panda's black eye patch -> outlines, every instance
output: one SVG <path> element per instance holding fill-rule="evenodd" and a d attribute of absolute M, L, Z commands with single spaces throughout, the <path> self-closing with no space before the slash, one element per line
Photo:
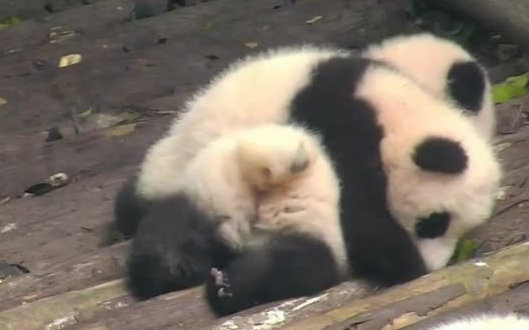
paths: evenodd
<path fill-rule="evenodd" d="M 431 239 L 443 236 L 447 230 L 449 226 L 450 221 L 450 217 L 449 213 L 445 212 L 435 212 L 426 217 L 418 218 L 415 227 L 415 233 L 417 237 L 422 238 L 427 238 Z"/>
<path fill-rule="evenodd" d="M 458 142 L 442 137 L 429 137 L 417 146 L 413 156 L 413 162 L 423 170 L 451 174 L 460 174 L 466 169 L 468 160 L 465 151 Z"/>
<path fill-rule="evenodd" d="M 485 76 L 478 63 L 472 61 L 456 62 L 450 69 L 448 73 L 448 91 L 451 97 L 462 107 L 467 110 L 475 113 L 479 112 L 482 105 L 485 89 Z"/>

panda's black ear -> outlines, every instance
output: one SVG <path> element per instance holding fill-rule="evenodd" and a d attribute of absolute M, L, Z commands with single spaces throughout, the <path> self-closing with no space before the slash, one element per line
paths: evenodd
<path fill-rule="evenodd" d="M 468 160 L 465 151 L 458 142 L 442 137 L 429 137 L 419 144 L 416 148 L 413 157 L 414 163 L 422 169 L 428 171 L 452 174 L 460 174 L 466 169 Z"/>

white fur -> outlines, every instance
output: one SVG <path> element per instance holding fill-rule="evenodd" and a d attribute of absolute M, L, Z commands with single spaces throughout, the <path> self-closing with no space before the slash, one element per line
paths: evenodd
<path fill-rule="evenodd" d="M 513 313 L 507 314 L 482 314 L 470 317 L 454 319 L 435 326 L 426 330 L 525 330 L 529 329 L 529 318 L 520 316 Z"/>
<path fill-rule="evenodd" d="M 283 123 L 287 119 L 289 105 L 296 92 L 310 82 L 310 69 L 320 61 L 342 52 L 335 50 L 307 46 L 301 49 L 295 48 L 284 48 L 264 53 L 255 57 L 249 57 L 235 63 L 214 79 L 207 88 L 197 93 L 187 104 L 184 110 L 175 120 L 166 137 L 151 147 L 148 151 L 140 172 L 138 187 L 140 195 L 148 198 L 166 196 L 175 190 L 172 184 L 179 175 L 185 163 L 195 156 L 200 149 L 216 138 L 226 133 L 257 125 L 272 123 Z"/>
<path fill-rule="evenodd" d="M 473 61 L 477 63 L 475 58 L 467 51 L 456 43 L 444 38 L 438 37 L 430 33 L 420 33 L 409 36 L 397 36 L 388 38 L 379 44 L 371 45 L 363 52 L 363 56 L 387 62 L 413 78 L 424 87 L 435 95 L 446 98 L 447 76 L 450 67 L 457 61 Z M 491 86 L 484 69 L 486 80 L 486 86 L 484 103 L 477 116 L 471 115 L 472 120 L 483 135 L 490 140 L 494 137 L 496 122 L 495 110 L 491 94 Z"/>
<path fill-rule="evenodd" d="M 356 94 L 368 100 L 377 110 L 378 119 L 385 131 L 385 136 L 380 147 L 388 179 L 388 203 L 393 214 L 411 234 L 417 218 L 440 210 L 452 213 L 452 221 L 446 237 L 437 242 L 417 243 L 430 269 L 437 269 L 449 260 L 438 260 L 436 255 L 448 256 L 453 250 L 452 239 L 459 238 L 463 232 L 486 220 L 490 214 L 499 183 L 500 173 L 499 165 L 486 142 L 482 140 L 468 120 L 458 111 L 446 102 L 431 96 L 405 76 L 393 70 L 374 66 L 366 74 L 361 82 Z M 289 106 L 296 93 L 311 81 L 311 69 L 320 62 L 334 56 L 350 56 L 346 51 L 327 48 L 306 47 L 300 48 L 284 48 L 244 59 L 231 66 L 188 102 L 185 110 L 175 121 L 168 134 L 148 151 L 139 176 L 138 193 L 145 198 L 161 197 L 173 193 L 183 169 L 203 148 L 218 137 L 250 127 L 271 123 L 285 123 L 289 116 Z M 461 175 L 449 175 L 422 171 L 411 160 L 413 149 L 423 138 L 433 134 L 443 136 L 460 141 L 469 156 L 469 168 Z M 292 196 L 303 196 L 308 199 L 314 192 L 311 188 L 305 193 L 301 187 L 311 184 L 301 181 L 300 186 L 292 188 Z M 262 209 L 277 207 L 284 201 L 277 201 L 282 194 L 277 195 L 275 203 L 263 204 Z M 447 249 L 432 255 L 430 247 L 432 243 Z M 322 175 L 322 181 L 329 180 L 328 170 L 317 170 L 314 175 Z M 341 228 L 329 226 L 333 233 L 324 233 L 333 238 Z M 296 221 L 311 221 L 300 212 Z M 295 204 L 296 197 L 283 202 Z M 313 217 L 315 221 L 319 221 L 327 217 Z M 313 207 L 310 202 L 300 205 Z M 322 215 L 330 210 L 321 209 Z M 319 222 L 314 227 L 323 228 Z M 334 213 L 329 215 L 329 219 L 333 219 Z M 325 184 L 320 187 L 330 188 Z"/>
<path fill-rule="evenodd" d="M 449 243 L 446 238 L 457 238 L 462 236 L 465 232 L 486 220 L 490 215 L 495 204 L 495 197 L 500 183 L 501 169 L 490 147 L 474 130 L 470 122 L 458 111 L 447 111 L 447 103 L 430 97 L 401 76 L 383 68 L 372 67 L 358 88 L 357 94 L 370 100 L 377 110 L 380 124 L 384 126 L 386 134 L 382 141 L 381 150 L 388 179 L 388 204 L 393 214 L 409 232 L 413 232 L 417 217 L 426 216 L 435 211 L 449 211 L 451 215 L 451 224 L 444 238 L 436 239 Z M 469 161 L 464 173 L 457 175 L 431 173 L 421 170 L 413 161 L 411 157 L 418 142 L 432 135 L 446 137 L 459 142 L 466 151 Z M 440 260 L 428 261 L 432 259 L 428 248 L 422 248 L 421 252 L 431 270 L 436 269 L 445 262 Z M 446 256 L 447 262 L 451 253 L 436 251 Z M 421 108 L 429 111 L 418 111 L 417 104 L 421 104 Z M 452 245 L 448 244 L 452 253 L 455 241 Z M 439 247 L 444 245 L 438 242 Z"/>
<path fill-rule="evenodd" d="M 251 244 L 254 238 L 253 229 L 268 231 L 289 231 L 304 232 L 312 236 L 319 238 L 328 244 L 334 254 L 337 263 L 345 275 L 347 262 L 345 248 L 341 235 L 339 219 L 339 185 L 333 167 L 320 144 L 318 137 L 300 127 L 281 125 L 262 125 L 222 136 L 203 148 L 189 164 L 178 181 L 179 188 L 190 196 L 202 210 L 208 211 L 213 219 L 218 219 L 220 236 L 235 249 L 240 249 L 246 244 Z"/>

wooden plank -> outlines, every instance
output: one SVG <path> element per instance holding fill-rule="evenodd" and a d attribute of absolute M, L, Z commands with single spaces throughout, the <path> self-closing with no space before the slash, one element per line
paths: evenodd
<path fill-rule="evenodd" d="M 41 17 L 53 12 L 61 11 L 96 2 L 102 0 L 0 0 L 0 19 L 7 17 L 17 17 L 22 20 Z"/>
<path fill-rule="evenodd" d="M 529 50 L 529 3 L 525 0 L 512 0 L 505 2 L 502 0 L 449 0 L 435 3 L 454 10 L 482 24 L 487 28 L 497 32 L 510 39 L 526 50 Z"/>
<path fill-rule="evenodd" d="M 72 184 L 39 197 L 13 201 L 1 206 L 2 210 L 0 217 L 2 228 L 8 225 L 13 229 L 0 234 L 2 245 L 0 252 L 0 260 L 4 260 L 12 264 L 19 264 L 26 268 L 33 273 L 38 273 L 56 264 L 68 261 L 78 257 L 82 254 L 96 252 L 101 238 L 101 226 L 112 219 L 112 199 L 116 190 L 130 171 L 122 173 L 112 173 L 99 175 L 90 180 Z"/>
<path fill-rule="evenodd" d="M 349 283 L 335 287 L 318 296 L 294 299 L 270 306 L 260 306 L 252 311 L 248 310 L 240 314 L 218 320 L 212 325 L 213 318 L 206 306 L 200 289 L 194 289 L 168 294 L 120 309 L 114 309 L 107 313 L 97 314 L 96 309 L 106 302 L 124 296 L 120 282 L 112 282 L 105 285 L 67 293 L 26 304 L 0 313 L 0 329 L 22 328 L 27 330 L 40 329 L 58 320 L 68 320 L 70 325 L 76 325 L 75 329 L 133 330 L 138 329 L 170 329 L 174 327 L 191 330 L 200 329 L 220 329 L 248 330 L 263 326 L 286 330 L 298 330 L 346 329 L 354 324 L 364 330 L 378 330 L 389 324 L 397 325 L 395 330 L 420 321 L 425 313 L 433 316 L 503 292 L 529 281 L 529 243 L 524 243 L 507 248 L 478 260 L 473 260 L 446 268 L 405 284 L 385 290 L 375 295 L 365 297 L 366 291 L 362 293 L 349 289 L 338 291 Z M 2 328 L 2 320 L 7 327 Z M 82 322 L 92 319 L 87 323 Z"/>
<path fill-rule="evenodd" d="M 401 330 L 426 330 L 430 327 L 441 322 L 454 318 L 463 317 L 474 314 L 485 313 L 496 313 L 503 314 L 515 312 L 518 313 L 529 313 L 529 283 L 524 283 L 504 293 L 498 294 L 471 304 L 461 307 L 456 310 L 443 313 L 437 315 L 403 328 Z"/>
<path fill-rule="evenodd" d="M 46 134 L 22 134 L 13 136 L 9 139 L 1 139 L 0 148 L 0 169 L 2 180 L 0 188 L 0 196 L 17 196 L 32 185 L 43 181 L 51 175 L 61 172 L 65 173 L 73 180 L 78 180 L 96 173 L 105 173 L 132 164 L 138 164 L 149 144 L 159 137 L 168 124 L 166 118 L 159 118 L 148 123 L 136 125 L 134 131 L 125 136 L 113 136 L 113 128 L 99 130 L 77 135 L 73 134 L 54 142 L 45 142 Z M 7 217 L 7 213 L 2 216 Z"/>
<path fill-rule="evenodd" d="M 96 252 L 83 255 L 74 256 L 73 258 L 64 262 L 53 265 L 44 270 L 17 277 L 3 281 L 0 285 L 0 312 L 23 304 L 28 303 L 51 296 L 61 294 L 73 290 L 78 290 L 99 284 L 122 277 L 126 258 L 126 254 L 128 247 L 128 242 L 124 242 L 110 247 L 100 249 Z"/>
<path fill-rule="evenodd" d="M 81 290 L 77 290 L 71 291 L 62 295 L 45 298 L 28 304 L 24 304 L 12 309 L 6 311 L 0 312 L 0 330 L 24 329 L 26 330 L 39 329 L 60 329 L 68 325 L 76 323 L 78 319 L 81 319 L 96 309 L 99 304 L 126 294 L 122 280 L 117 280 Z"/>
<path fill-rule="evenodd" d="M 200 33 L 191 33 L 173 38 L 169 29 L 162 34 L 164 42 L 158 43 L 159 37 L 140 42 L 125 51 L 122 44 L 109 37 L 94 44 L 86 42 L 79 43 L 65 42 L 60 48 L 44 46 L 38 52 L 26 51 L 0 60 L 0 70 L 3 74 L 0 78 L 1 96 L 9 101 L 0 111 L 0 131 L 5 133 L 26 125 L 33 127 L 45 126 L 75 109 L 82 111 L 93 109 L 104 112 L 126 105 L 189 90 L 209 80 L 211 76 L 236 58 L 248 53 L 273 46 L 285 45 L 299 42 L 336 43 L 343 45 L 359 45 L 385 33 L 384 28 L 373 28 L 383 25 L 384 18 L 371 1 L 335 0 L 322 1 L 308 0 L 273 11 L 266 15 L 249 16 L 235 21 L 214 24 Z M 56 68 L 60 56 L 76 52 L 84 56 L 81 63 L 65 68 Z M 28 63 L 32 63 L 36 57 L 50 65 L 42 70 L 28 68 Z M 317 16 L 323 17 L 310 25 L 306 22 Z"/>
<path fill-rule="evenodd" d="M 380 294 L 346 304 L 329 312 L 313 315 L 302 320 L 291 322 L 284 322 L 276 329 L 287 330 L 326 330 L 349 329 L 353 327 L 359 330 L 379 330 L 392 325 L 391 329 L 396 330 L 415 323 L 424 318 L 425 312 L 430 317 L 448 311 L 454 310 L 458 308 L 496 294 L 503 293 L 514 287 L 529 281 L 529 265 L 526 261 L 529 256 L 529 244 L 524 243 L 509 247 L 479 260 L 473 260 L 446 268 L 427 275 L 403 285 L 396 286 Z M 246 325 L 235 328 L 239 330 L 253 329 Z M 426 301 L 420 297 L 426 294 L 430 297 Z M 208 329 L 223 329 L 220 325 Z"/>
<path fill-rule="evenodd" d="M 143 19 L 131 19 L 131 13 L 139 0 L 107 0 L 49 15 L 45 19 L 25 21 L 7 30 L 0 30 L 0 52 L 4 57 L 10 54 L 23 52 L 28 48 L 45 45 L 50 42 L 55 45 L 63 43 L 71 38 L 77 38 L 79 42 L 66 43 L 69 47 L 74 48 L 84 43 L 93 47 L 95 40 L 108 38 L 126 45 L 133 45 L 135 40 L 150 39 L 154 42 L 156 36 L 152 34 L 157 31 L 170 33 L 173 38 L 193 30 L 201 30 L 206 19 L 213 20 L 217 23 L 239 18 L 250 14 L 270 11 L 275 6 L 280 6 L 281 0 L 266 0 L 249 2 L 245 0 L 220 0 L 196 7 L 184 7 L 164 15 L 160 8 L 165 8 L 168 0 L 151 0 L 145 1 L 159 16 L 150 17 Z M 56 36 L 50 39 L 50 34 L 56 35 L 61 33 L 62 37 Z"/>

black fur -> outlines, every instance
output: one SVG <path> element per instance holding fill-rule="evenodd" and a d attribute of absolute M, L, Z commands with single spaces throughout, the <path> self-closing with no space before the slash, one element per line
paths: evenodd
<path fill-rule="evenodd" d="M 217 315 L 221 316 L 237 312 L 258 305 L 270 302 L 287 299 L 293 297 L 315 294 L 337 284 L 340 280 L 336 262 L 328 246 L 320 240 L 297 234 L 282 234 L 269 237 L 267 243 L 261 246 L 249 248 L 247 252 L 235 259 L 224 269 L 219 270 L 219 276 L 211 275 L 206 285 L 206 295 L 212 309 Z"/>
<path fill-rule="evenodd" d="M 150 203 L 137 195 L 136 190 L 137 177 L 134 176 L 127 180 L 117 193 L 114 202 L 114 219 L 111 229 L 116 231 L 128 238 L 133 237 L 136 233 L 139 223 L 147 211 Z"/>
<path fill-rule="evenodd" d="M 410 236 L 391 215 L 386 205 L 386 176 L 383 168 L 380 151 L 380 143 L 384 133 L 383 128 L 377 124 L 375 111 L 367 101 L 354 96 L 353 92 L 369 65 L 374 65 L 371 61 L 364 59 L 353 58 L 349 59 L 332 59 L 317 66 L 314 71 L 313 81 L 297 95 L 292 104 L 292 120 L 321 133 L 326 148 L 334 162 L 341 180 L 344 184 L 341 188 L 341 220 L 342 228 L 353 270 L 359 275 L 373 280 L 379 284 L 388 286 L 412 280 L 426 273 L 425 265 Z"/>
<path fill-rule="evenodd" d="M 480 111 L 484 98 L 486 78 L 484 71 L 480 68 L 479 64 L 473 61 L 455 63 L 450 69 L 448 73 L 448 93 L 461 107 L 476 114 Z"/>
<path fill-rule="evenodd" d="M 416 147 L 413 157 L 413 160 L 417 166 L 424 170 L 449 174 L 460 174 L 466 169 L 468 160 L 465 151 L 458 142 L 442 137 L 429 137 Z"/>
<path fill-rule="evenodd" d="M 415 228 L 415 234 L 420 238 L 435 238 L 443 236 L 446 232 L 449 226 L 450 220 L 450 214 L 446 212 L 440 212 L 438 213 L 433 213 L 429 216 L 425 218 L 418 219 Z"/>
<path fill-rule="evenodd" d="M 224 267 L 235 255 L 216 235 L 216 226 L 213 220 L 195 206 L 185 195 L 181 194 L 173 197 L 153 202 L 143 221 L 139 225 L 137 234 L 133 241 L 128 261 L 128 286 L 134 296 L 142 300 L 175 290 L 183 289 L 202 284 L 208 277 L 211 267 Z"/>

